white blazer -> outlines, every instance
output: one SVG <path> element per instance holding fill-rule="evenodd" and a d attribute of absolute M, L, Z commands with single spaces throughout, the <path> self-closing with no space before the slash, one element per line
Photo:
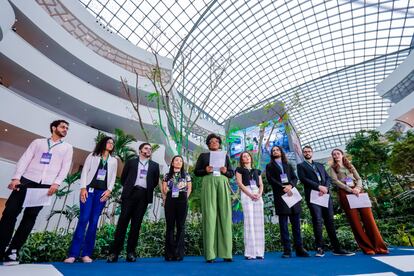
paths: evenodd
<path fill-rule="evenodd" d="M 82 170 L 80 182 L 81 184 L 81 188 L 86 188 L 91 182 L 98 168 L 101 161 L 101 156 L 95 156 L 91 152 L 86 159 Z M 109 156 L 107 163 L 107 189 L 112 191 L 115 183 L 118 162 L 116 158 Z"/>

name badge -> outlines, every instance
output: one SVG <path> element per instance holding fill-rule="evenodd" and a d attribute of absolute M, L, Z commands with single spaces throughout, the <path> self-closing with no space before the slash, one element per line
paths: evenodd
<path fill-rule="evenodd" d="M 52 154 L 48 152 L 46 152 L 42 154 L 40 161 L 41 164 L 49 164 L 51 160 L 52 156 Z"/>
<path fill-rule="evenodd" d="M 250 180 L 250 187 L 253 193 L 253 194 L 257 194 L 259 191 L 259 189 L 255 180 Z"/>
<path fill-rule="evenodd" d="M 353 179 L 350 177 L 346 177 L 345 180 L 346 185 L 351 187 L 354 186 L 353 183 Z"/>
<path fill-rule="evenodd" d="M 322 179 L 319 173 L 320 172 L 316 172 L 316 174 L 319 182 L 320 181 L 322 180 Z"/>
<path fill-rule="evenodd" d="M 220 176 L 221 175 L 220 168 L 213 168 L 213 176 Z"/>
<path fill-rule="evenodd" d="M 94 192 L 94 188 L 89 188 L 88 191 L 88 193 L 93 193 Z"/>
<path fill-rule="evenodd" d="M 106 170 L 104 169 L 99 169 L 97 175 L 96 179 L 99 180 L 104 181 L 105 179 L 106 174 Z"/>
<path fill-rule="evenodd" d="M 147 177 L 147 170 L 145 169 L 141 169 L 139 174 L 139 178 L 141 178 L 142 179 Z"/>
<path fill-rule="evenodd" d="M 172 189 L 172 198 L 178 198 L 179 196 L 179 188 L 175 186 L 173 186 Z"/>
<path fill-rule="evenodd" d="M 287 174 L 283 173 L 281 174 L 280 175 L 280 176 L 282 183 L 288 183 L 289 182 Z"/>

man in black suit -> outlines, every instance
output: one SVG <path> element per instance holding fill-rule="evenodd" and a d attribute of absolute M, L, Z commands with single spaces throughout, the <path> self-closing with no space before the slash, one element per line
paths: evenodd
<path fill-rule="evenodd" d="M 130 221 L 131 223 L 127 244 L 127 253 L 126 262 L 135 262 L 136 258 L 135 251 L 138 241 L 139 232 L 143 218 L 149 203 L 152 203 L 154 188 L 158 185 L 160 173 L 159 164 L 150 160 L 152 149 L 150 143 L 144 143 L 139 146 L 139 157 L 127 161 L 123 170 L 121 178 L 121 182 L 123 189 L 121 196 L 121 211 L 115 233 L 114 242 L 111 253 L 108 257 L 107 262 L 112 263 L 118 261 L 118 256 L 122 250 L 128 225 Z"/>
<path fill-rule="evenodd" d="M 316 246 L 317 251 L 315 256 L 322 257 L 325 255 L 322 234 L 322 225 L 324 222 L 331 243 L 334 249 L 333 251 L 333 255 L 350 256 L 354 255 L 354 253 L 346 251 L 340 248 L 340 245 L 336 233 L 334 222 L 332 197 L 329 198 L 329 204 L 327 208 L 310 202 L 310 195 L 312 190 L 318 191 L 320 196 L 324 194 L 329 194 L 329 189 L 331 185 L 330 177 L 321 163 L 312 161 L 313 151 L 310 146 L 304 146 L 302 151 L 305 161 L 297 165 L 298 176 L 305 189 L 305 195 L 306 201 L 311 213 Z"/>
<path fill-rule="evenodd" d="M 292 228 L 292 232 L 294 239 L 296 254 L 299 257 L 309 257 L 308 252 L 303 247 L 300 225 L 301 202 L 297 202 L 296 204 L 289 208 L 281 196 L 287 194 L 291 197 L 293 194 L 291 190 L 297 186 L 298 180 L 294 172 L 292 165 L 288 163 L 286 155 L 281 146 L 273 146 L 271 150 L 271 160 L 266 167 L 266 177 L 273 190 L 275 209 L 279 219 L 279 224 L 282 244 L 284 249 L 284 252 L 282 258 L 291 258 L 291 245 L 288 227 L 288 221 L 290 221 Z"/>

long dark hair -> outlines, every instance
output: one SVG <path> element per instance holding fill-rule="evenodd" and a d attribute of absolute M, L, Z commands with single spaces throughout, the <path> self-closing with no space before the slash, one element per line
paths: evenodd
<path fill-rule="evenodd" d="M 245 164 L 243 163 L 242 158 L 244 154 L 248 154 L 250 156 L 251 160 L 251 165 L 253 169 L 253 167 L 254 161 L 252 156 L 250 152 L 246 151 L 243 151 L 240 155 L 239 164 L 241 168 L 245 168 Z"/>
<path fill-rule="evenodd" d="M 112 150 L 108 152 L 111 156 L 115 148 L 115 141 L 112 137 L 106 136 L 105 136 L 97 143 L 94 150 L 93 151 L 93 155 L 95 156 L 99 156 L 103 154 L 103 153 L 106 149 L 106 145 L 109 140 L 111 140 L 114 142 L 114 146 Z"/>
<path fill-rule="evenodd" d="M 288 161 L 286 155 L 283 150 L 281 146 L 276 146 L 278 145 L 271 147 L 270 156 L 270 157 L 273 162 L 276 158 L 273 155 L 273 150 L 274 148 L 278 148 L 280 150 L 281 154 L 282 163 L 288 163 Z"/>
<path fill-rule="evenodd" d="M 338 162 L 337 163 L 333 157 L 333 153 L 336 151 L 337 151 L 341 152 L 343 156 L 342 160 L 344 167 L 348 169 L 350 172 L 353 168 L 353 166 L 350 161 L 346 158 L 344 152 L 340 149 L 336 148 L 332 150 L 331 155 L 333 160 L 333 164 L 332 167 L 336 173 L 339 173 L 340 166 Z"/>
<path fill-rule="evenodd" d="M 175 159 L 177 158 L 181 158 L 182 162 L 182 166 L 180 170 L 181 178 L 185 178 L 186 176 L 186 174 L 184 168 L 184 160 L 182 156 L 180 155 L 175 155 L 172 159 L 170 165 L 169 171 L 167 177 L 167 181 L 174 177 L 174 169 L 173 164 Z"/>

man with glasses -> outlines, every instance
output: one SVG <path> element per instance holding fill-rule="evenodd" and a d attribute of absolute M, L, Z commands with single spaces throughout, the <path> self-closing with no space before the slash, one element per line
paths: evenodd
<path fill-rule="evenodd" d="M 312 203 L 310 199 L 312 190 L 317 191 L 320 195 L 329 194 L 329 189 L 331 185 L 331 180 L 323 165 L 323 164 L 316 162 L 312 160 L 313 154 L 313 149 L 309 146 L 304 146 L 302 151 L 305 161 L 297 165 L 297 170 L 298 176 L 305 189 L 305 195 L 306 201 L 311 213 L 316 247 L 316 257 L 322 257 L 325 255 L 322 234 L 322 228 L 324 224 L 333 248 L 333 254 L 341 256 L 350 256 L 355 255 L 355 253 L 346 251 L 341 248 L 336 233 L 333 215 L 333 205 L 331 196 L 329 199 L 328 207 L 323 207 L 319 205 Z"/>
<path fill-rule="evenodd" d="M 114 263 L 118 261 L 118 256 L 122 250 L 128 225 L 131 222 L 127 245 L 127 251 L 126 262 L 136 262 L 136 256 L 135 251 L 138 241 L 139 233 L 142 221 L 148 205 L 153 199 L 153 190 L 158 185 L 160 175 L 159 164 L 151 160 L 152 149 L 150 143 L 144 143 L 139 146 L 139 156 L 126 162 L 121 178 L 121 182 L 123 189 L 121 197 L 122 201 L 121 206 L 121 211 L 115 233 L 114 242 L 111 254 L 108 256 L 107 263 Z"/>
<path fill-rule="evenodd" d="M 15 265 L 19 264 L 19 251 L 26 241 L 35 224 L 37 216 L 44 206 L 29 206 L 24 204 L 29 189 L 37 189 L 42 188 L 47 191 L 47 196 L 51 196 L 55 194 L 66 177 L 70 169 L 72 161 L 73 150 L 73 146 L 63 141 L 69 129 L 69 123 L 64 120 L 55 120 L 50 125 L 51 137 L 35 139 L 26 150 L 16 165 L 16 170 L 8 187 L 12 192 L 6 203 L 0 222 L 0 263 L 4 257 L 3 265 Z M 13 233 L 17 218 L 24 208 L 24 212 L 18 228 L 14 234 Z M 6 246 L 8 248 L 5 253 Z"/>

